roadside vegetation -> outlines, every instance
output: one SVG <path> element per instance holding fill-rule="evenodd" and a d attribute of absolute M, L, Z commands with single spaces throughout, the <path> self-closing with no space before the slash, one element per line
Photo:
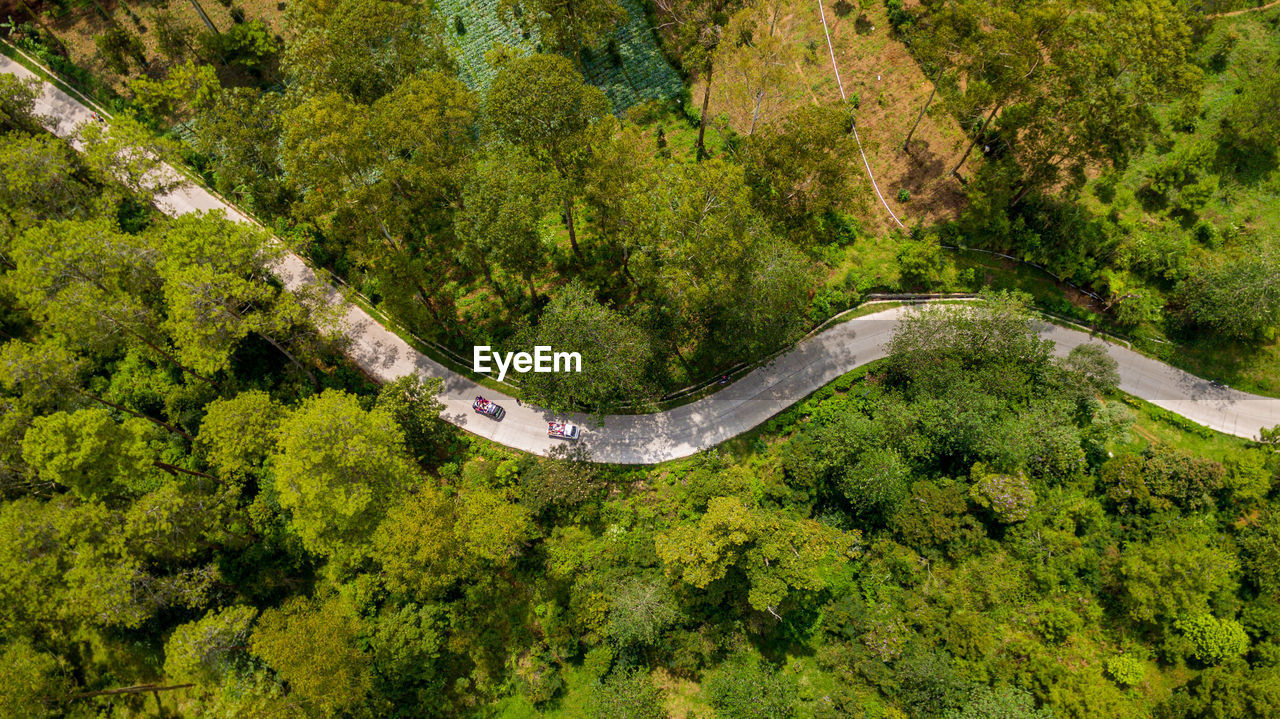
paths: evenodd
<path fill-rule="evenodd" d="M 1155 3 L 1139 14 L 1123 3 L 836 3 L 824 10 L 849 100 L 841 102 L 822 25 L 812 7 L 788 0 L 667 0 L 647 9 L 606 0 L 565 7 L 529 2 L 456 3 L 430 7 L 366 0 L 320 4 L 306 0 L 283 6 L 213 6 L 206 26 L 192 2 L 159 8 L 42 6 L 12 28 L 17 44 L 86 70 L 145 125 L 179 139 L 180 152 L 222 193 L 250 210 L 416 335 L 465 354 L 474 343 L 506 348 L 530 335 L 558 296 L 580 287 L 613 318 L 644 338 L 642 381 L 569 394 L 594 398 L 590 411 L 644 404 L 776 350 L 872 291 L 1020 285 L 1052 310 L 1136 337 L 1141 347 L 1194 371 L 1253 391 L 1280 393 L 1275 328 L 1280 307 L 1272 209 L 1277 203 L 1269 88 L 1276 62 L 1275 9 L 1210 20 L 1207 15 L 1241 8 Z M 133 53 L 76 54 L 76 34 L 101 24 L 134 33 Z M 939 245 L 991 248 L 1041 265 L 1101 299 L 971 253 L 935 249 Z M 856 123 L 887 201 L 908 221 L 906 233 L 890 226 L 870 187 L 850 129 Z M 531 401 L 568 406 L 551 388 Z M 686 79 L 682 91 L 660 48 Z M 553 117 L 559 129 L 549 135 L 538 126 Z"/>

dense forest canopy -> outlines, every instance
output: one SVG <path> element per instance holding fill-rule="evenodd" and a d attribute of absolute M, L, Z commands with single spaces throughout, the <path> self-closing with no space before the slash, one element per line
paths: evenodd
<path fill-rule="evenodd" d="M 35 87 L 0 77 L 0 716 L 492 717 L 1241 718 L 1280 716 L 1280 461 L 1272 443 L 1228 439 L 1119 393 L 1115 363 L 1091 344 L 1058 359 L 1034 331 L 1031 297 L 1010 291 L 912 313 L 894 336 L 888 359 L 848 374 L 751 433 L 689 459 L 648 468 L 599 466 L 580 448 L 533 458 L 465 434 L 439 420 L 438 384 L 410 377 L 378 387 L 348 362 L 319 298 L 286 292 L 268 269 L 287 245 L 339 275 L 414 334 L 449 347 L 581 346 L 586 371 L 577 376 L 528 376 L 521 397 L 555 410 L 630 408 L 783 347 L 873 289 L 979 289 L 1001 278 L 948 264 L 943 245 L 984 246 L 1042 264 L 1102 297 L 1090 318 L 1165 336 L 1218 362 L 1268 354 L 1280 313 L 1280 256 L 1266 199 L 1276 194 L 1278 11 L 1210 19 L 1225 8 L 1158 0 L 947 0 L 835 3 L 828 20 L 856 38 L 895 43 L 926 80 L 891 143 L 865 143 L 874 163 L 897 159 L 960 189 L 954 213 L 915 218 L 906 232 L 885 231 L 851 129 L 895 99 L 863 82 L 846 101 L 794 91 L 794 74 L 826 74 L 837 54 L 788 22 L 812 8 L 777 1 L 673 0 L 649 7 L 663 49 L 698 93 L 625 108 L 589 79 L 600 62 L 635 71 L 615 31 L 628 11 L 614 0 L 490 3 L 507 28 L 539 51 L 487 46 L 492 79 L 463 81 L 453 47 L 469 28 L 425 2 L 298 0 L 260 17 L 194 1 L 160 7 L 39 2 L 9 28 L 22 46 L 69 73 L 66 18 L 102 22 L 94 80 L 119 90 L 117 117 L 81 129 L 82 152 L 44 132 L 31 110 Z M 159 159 L 188 162 L 210 183 L 263 220 L 283 241 L 215 214 L 167 218 L 151 206 Z M 956 145 L 943 163 L 925 130 L 929 122 L 954 127 Z M 711 113 L 712 101 L 734 105 L 741 122 Z M 1263 209 L 1223 215 L 1231 202 Z"/>

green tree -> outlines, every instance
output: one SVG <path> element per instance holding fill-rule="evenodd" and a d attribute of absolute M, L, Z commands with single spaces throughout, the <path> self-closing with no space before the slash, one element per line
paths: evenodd
<path fill-rule="evenodd" d="M 532 158 L 522 151 L 509 146 L 500 146 L 478 158 L 463 192 L 462 207 L 455 216 L 456 233 L 466 248 L 466 260 L 480 269 L 491 286 L 501 294 L 502 286 L 494 280 L 492 267 L 496 266 L 521 278 L 529 290 L 531 301 L 536 305 L 538 295 L 533 277 L 547 265 L 549 244 L 543 234 L 541 223 L 546 213 L 546 197 L 549 184 Z"/>
<path fill-rule="evenodd" d="M 1026 691 L 1004 684 L 993 687 L 980 687 L 972 693 L 961 709 L 953 709 L 943 715 L 943 719 L 1051 719 L 1054 715 L 1050 708 L 1036 708 L 1034 697 Z"/>
<path fill-rule="evenodd" d="M 1205 665 L 1217 665 L 1242 655 L 1249 649 L 1249 640 L 1243 627 L 1234 620 L 1217 618 L 1210 614 L 1197 614 L 1177 619 L 1173 625 L 1192 645 L 1192 656 Z"/>
<path fill-rule="evenodd" d="M 857 555 L 861 536 L 859 532 L 843 532 L 810 520 L 795 520 L 764 511 L 750 509 L 737 497 L 716 497 L 709 502 L 706 512 L 694 523 L 680 524 L 655 539 L 657 553 L 668 573 L 701 590 L 723 579 L 733 570 L 745 577 L 748 590 L 746 599 L 753 609 L 775 613 L 792 591 L 819 591 L 827 586 L 831 568 Z"/>
<path fill-rule="evenodd" d="M 57 656 L 40 651 L 24 640 L 6 643 L 0 655 L 0 714 L 13 717 L 30 717 L 34 719 L 57 716 L 60 704 L 66 696 L 70 683 L 63 673 L 63 666 Z"/>
<path fill-rule="evenodd" d="M 1087 343 L 1072 348 L 1062 366 L 1072 378 L 1096 394 L 1103 395 L 1113 392 L 1118 388 L 1120 381 L 1117 360 L 1109 354 L 1105 345 L 1098 343 Z"/>
<path fill-rule="evenodd" d="M 518 332 L 512 344 L 528 352 L 537 346 L 547 346 L 556 352 L 578 352 L 581 356 L 581 371 L 526 374 L 522 381 L 525 399 L 557 412 L 587 410 L 603 415 L 611 408 L 645 397 L 652 350 L 646 334 L 621 315 L 599 304 L 582 284 L 572 283 L 562 289 L 544 310 L 537 326 L 527 326 Z"/>
<path fill-rule="evenodd" d="M 464 539 L 455 529 L 454 500 L 439 489 L 428 484 L 389 508 L 386 517 L 374 535 L 372 555 L 382 568 L 384 582 L 391 590 L 422 600 L 434 598 L 468 575 L 474 567 L 464 549 Z"/>
<path fill-rule="evenodd" d="M 403 377 L 382 387 L 375 402 L 375 408 L 391 415 L 403 431 L 408 449 L 419 462 L 423 462 L 443 452 L 453 438 L 453 429 L 439 417 L 445 406 L 437 398 L 443 391 L 443 379 L 431 377 L 424 378 L 416 374 Z"/>
<path fill-rule="evenodd" d="M 660 0 L 655 4 L 674 27 L 674 35 L 679 53 L 681 64 L 692 82 L 695 78 L 703 83 L 698 135 L 695 143 L 696 159 L 701 160 L 708 156 L 705 146 L 705 137 L 715 58 L 730 16 L 742 6 L 740 0 Z"/>
<path fill-rule="evenodd" d="M 1183 309 L 1184 317 L 1193 325 L 1210 329 L 1230 338 L 1249 339 L 1273 331 L 1280 319 L 1280 254 L 1272 249 L 1260 247 L 1236 259 L 1195 265 L 1175 289 L 1176 296 Z"/>
<path fill-rule="evenodd" d="M 405 448 L 403 434 L 393 417 L 381 410 L 365 411 L 354 396 L 331 389 L 306 401 L 284 419 L 279 428 L 277 453 L 271 459 L 274 487 L 282 507 L 289 512 L 291 526 L 309 550 L 338 560 L 357 559 L 366 552 L 365 546 L 390 502 L 417 478 Z"/>
<path fill-rule="evenodd" d="M 0 77 L 0 128 L 7 130 L 18 130 L 36 135 L 41 128 L 34 112 L 35 99 L 40 95 L 40 82 L 35 78 L 21 78 L 15 75 L 7 73 Z"/>
<path fill-rule="evenodd" d="M 148 443 L 155 438 L 152 425 L 135 420 L 122 424 L 116 423 L 105 409 L 83 409 L 72 413 L 60 412 L 34 419 L 23 440 L 23 459 L 43 478 L 69 488 L 85 500 L 127 492 L 128 483 L 139 481 L 138 475 L 146 476 L 153 461 Z"/>
<path fill-rule="evenodd" d="M 1234 579 L 1237 563 L 1232 554 L 1210 545 L 1204 536 L 1184 532 L 1174 536 L 1158 538 L 1149 543 L 1133 544 L 1125 548 L 1116 568 L 1119 596 L 1127 614 L 1134 621 L 1148 623 L 1172 621 L 1181 616 L 1206 613 L 1211 599 L 1215 594 L 1234 589 Z"/>
<path fill-rule="evenodd" d="M 286 24 L 293 36 L 281 57 L 282 70 L 295 87 L 307 96 L 335 92 L 352 101 L 368 103 L 388 93 L 406 78 L 418 71 L 448 67 L 448 57 L 429 6 L 408 4 L 389 0 L 302 0 L 288 5 Z"/>
<path fill-rule="evenodd" d="M 857 166 L 848 160 L 857 152 L 851 133 L 852 119 L 847 108 L 840 105 L 806 105 L 792 112 L 781 123 L 770 123 L 749 138 L 745 145 L 742 161 L 748 186 L 752 189 L 754 204 L 774 223 L 779 232 L 793 241 L 826 242 L 832 238 L 831 220 L 836 211 L 861 209 L 867 195 L 866 186 L 856 180 L 860 175 Z"/>
<path fill-rule="evenodd" d="M 1238 155 L 1243 156 L 1250 152 L 1265 153 L 1280 139 L 1280 119 L 1270 110 L 1273 98 L 1280 94 L 1280 71 L 1276 55 L 1257 51 L 1243 54 L 1233 65 L 1233 71 L 1239 74 L 1237 92 L 1231 96 L 1220 120 L 1222 133 L 1227 144 L 1233 146 Z"/>
<path fill-rule="evenodd" d="M 577 240 L 574 205 L 583 184 L 583 173 L 590 164 L 593 134 L 613 127 L 604 121 L 609 111 L 609 103 L 603 92 L 585 83 L 582 76 L 566 58 L 552 55 L 537 54 L 508 60 L 499 71 L 490 86 L 485 101 L 488 119 L 499 136 L 529 153 L 553 171 L 560 179 L 562 205 L 571 245 L 576 255 L 582 256 Z"/>
<path fill-rule="evenodd" d="M 331 92 L 317 95 L 288 110 L 282 119 L 281 165 L 303 200 L 294 210 L 316 222 L 323 230 L 350 239 L 349 258 L 376 275 L 383 301 L 394 314 L 424 332 L 439 332 L 453 323 L 451 301 L 436 278 L 444 274 L 453 258 L 451 238 L 432 236 L 447 225 L 448 210 L 457 200 L 471 147 L 476 98 L 456 78 L 432 70 L 412 76 L 368 106 Z M 425 308 L 431 320 L 420 317 Z"/>
<path fill-rule="evenodd" d="M 324 323 L 323 304 L 305 308 L 294 296 L 273 282 L 269 268 L 280 260 L 283 250 L 255 227 L 231 221 L 220 215 L 186 215 L 161 224 L 154 236 L 159 258 L 156 264 L 166 301 L 166 329 L 177 345 L 179 359 L 197 371 L 208 374 L 229 370 L 237 344 L 252 333 L 263 338 L 316 384 L 316 378 L 289 346 L 288 338 L 309 314 L 318 323 Z"/>
<path fill-rule="evenodd" d="M 642 671 L 633 670 L 612 673 L 604 680 L 592 686 L 589 691 L 587 703 L 587 718 L 592 719 L 665 719 L 669 716 L 663 707 L 662 696 L 650 677 Z"/>
<path fill-rule="evenodd" d="M 1034 387 L 1049 367 L 1052 343 L 1037 336 L 1032 327 L 1026 298 L 1017 295 L 1000 294 L 985 296 L 982 302 L 957 306 L 934 305 L 909 313 L 900 321 L 889 346 L 889 370 L 892 377 L 915 385 L 922 390 L 938 390 L 955 381 L 957 375 L 969 375 L 982 384 L 984 390 L 1002 395 L 1020 394 Z"/>
<path fill-rule="evenodd" d="M 228 673 L 234 672 L 238 658 L 247 652 L 253 623 L 259 612 L 255 607 L 237 605 L 206 613 L 201 619 L 186 623 L 177 627 L 166 642 L 164 669 L 166 676 L 178 681 L 191 682 L 210 687 L 219 684 Z"/>
<path fill-rule="evenodd" d="M 280 93 L 258 91 L 250 88 L 224 88 L 200 111 L 196 122 L 192 123 L 192 146 L 209 161 L 215 188 L 224 195 L 267 216 L 284 214 L 295 197 L 292 186 L 282 170 L 280 141 L 284 131 L 283 118 L 287 102 Z"/>
<path fill-rule="evenodd" d="M 706 691 L 719 716 L 728 719 L 767 719 L 793 717 L 800 697 L 793 678 L 769 666 L 756 655 L 744 651 L 730 657 L 713 672 L 706 682 Z"/>
<path fill-rule="evenodd" d="M 289 697 L 321 715 L 330 716 L 356 708 L 364 703 L 371 685 L 370 660 L 359 648 L 361 624 L 338 599 L 321 601 L 295 598 L 280 607 L 263 612 L 252 632 L 249 650 L 274 670 L 280 679 L 287 684 Z"/>
<path fill-rule="evenodd" d="M 14 270 L 4 278 L 20 302 L 49 333 L 66 339 L 70 348 L 105 356 L 128 344 L 140 344 L 202 382 L 210 382 L 205 376 L 182 362 L 167 346 L 160 310 L 144 300 L 160 290 L 160 279 L 155 270 L 156 254 L 143 238 L 119 232 L 106 220 L 48 222 L 18 236 L 13 248 Z"/>
<path fill-rule="evenodd" d="M 542 43 L 549 49 L 573 55 L 581 66 L 581 50 L 600 48 L 605 42 L 627 18 L 627 11 L 615 0 L 499 0 L 497 13 L 505 18 L 513 15 L 526 30 L 535 29 Z"/>
<path fill-rule="evenodd" d="M 611 640 L 624 647 L 656 647 L 663 632 L 675 624 L 680 619 L 680 613 L 674 597 L 667 586 L 659 582 L 636 578 L 627 581 L 618 587 L 611 606 L 606 631 Z"/>
<path fill-rule="evenodd" d="M 740 168 L 718 159 L 690 166 L 672 163 L 647 179 L 646 187 L 632 195 L 628 208 L 632 233 L 642 250 L 634 263 L 635 273 L 646 293 L 673 316 L 664 338 L 669 346 L 676 348 L 701 341 L 708 332 L 731 329 L 724 324 L 726 314 L 741 312 L 742 293 L 752 284 L 753 270 L 768 268 L 769 231 L 753 205 Z M 793 276 L 794 262 L 782 255 L 777 268 L 782 272 L 762 272 L 760 280 L 766 285 Z M 755 342 L 756 338 L 736 338 L 721 343 L 721 347 L 746 339 Z M 785 293 L 770 292 L 766 297 L 785 297 Z M 770 312 L 771 320 L 784 319 Z"/>
<path fill-rule="evenodd" d="M 99 211 L 96 193 L 77 177 L 79 170 L 74 153 L 63 141 L 50 135 L 21 135 L 14 133 L 6 137 L 6 142 L 0 145 L 0 212 L 12 221 L 16 230 L 35 225 L 39 220 L 84 218 Z M 0 254 L 8 255 L 11 250 L 6 242 L 0 246 Z"/>
<path fill-rule="evenodd" d="M 1178 689 L 1162 710 L 1162 715 L 1177 719 L 1195 719 L 1201 717 L 1231 717 L 1235 719 L 1266 719 L 1280 711 L 1280 669 L 1273 667 L 1247 669 L 1237 666 L 1211 667 Z"/>
<path fill-rule="evenodd" d="M 276 445 L 276 430 L 285 410 L 264 391 L 250 390 L 229 398 L 218 398 L 205 406 L 205 413 L 196 440 L 208 463 L 218 475 L 228 478 L 236 477 L 243 478 L 256 474 Z"/>
<path fill-rule="evenodd" d="M 817 273 L 814 263 L 802 252 L 791 244 L 780 241 L 760 242 L 745 260 L 743 274 L 731 289 L 729 294 L 717 301 L 723 308 L 719 331 L 713 332 L 709 348 L 746 360 L 762 357 L 800 338 L 809 326 L 809 301 Z"/>

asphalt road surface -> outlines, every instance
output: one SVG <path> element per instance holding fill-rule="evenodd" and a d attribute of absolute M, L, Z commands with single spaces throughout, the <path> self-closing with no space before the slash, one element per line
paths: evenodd
<path fill-rule="evenodd" d="M 883 356 L 898 319 L 911 308 L 896 307 L 836 325 L 800 343 L 796 348 L 731 383 L 711 396 L 658 414 L 608 416 L 600 427 L 584 416 L 568 417 L 584 429 L 580 442 L 597 462 L 647 464 L 684 457 L 713 446 L 753 428 L 849 370 Z M 421 354 L 358 307 L 345 302 L 334 288 L 323 286 L 328 301 L 338 306 L 340 331 L 347 337 L 349 357 L 377 380 L 390 381 L 414 372 L 443 380 L 444 419 L 468 431 L 512 448 L 542 454 L 562 441 L 547 437 L 547 420 L 564 419 L 528 406 L 518 406 L 513 398 L 481 386 Z M 1122 390 L 1213 429 L 1247 438 L 1256 438 L 1260 428 L 1280 425 L 1280 399 L 1257 396 L 1222 387 L 1117 345 L 1102 343 L 1118 363 Z M 36 108 L 54 134 L 69 137 L 81 123 L 92 122 L 90 109 L 46 82 Z M 220 210 L 235 221 L 250 222 L 242 214 L 198 186 L 187 184 L 157 198 L 157 206 L 170 215 Z M 290 290 L 323 283 L 301 258 L 289 253 L 274 271 Z M 1055 351 L 1063 356 L 1080 343 L 1100 341 L 1078 330 L 1047 324 L 1038 327 L 1041 335 L 1055 342 Z M 481 394 L 506 408 L 506 416 L 499 422 L 471 411 L 471 400 Z M 23 77 L 33 76 L 26 68 L 6 56 L 0 56 L 0 70 Z"/>

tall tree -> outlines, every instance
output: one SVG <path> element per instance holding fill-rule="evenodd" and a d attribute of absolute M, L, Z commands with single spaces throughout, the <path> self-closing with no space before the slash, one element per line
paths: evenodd
<path fill-rule="evenodd" d="M 372 683 L 370 658 L 359 649 L 360 622 L 339 598 L 322 601 L 296 598 L 278 608 L 264 611 L 253 630 L 250 641 L 250 651 L 272 668 L 287 687 L 289 703 L 296 703 L 321 716 L 331 716 L 364 705 Z"/>
<path fill-rule="evenodd" d="M 648 337 L 625 317 L 599 304 L 587 289 L 577 282 L 561 289 L 543 312 L 538 324 L 519 331 L 513 345 L 527 351 L 538 345 L 548 346 L 557 352 L 577 352 L 581 354 L 581 372 L 540 373 L 528 374 L 522 381 L 526 399 L 555 411 L 572 411 L 587 410 L 603 415 L 611 408 L 645 396 L 652 351 Z"/>
<path fill-rule="evenodd" d="M 615 0 L 499 0 L 498 13 L 505 18 L 514 17 L 527 30 L 535 29 L 545 48 L 573 55 L 581 67 L 583 49 L 599 49 L 628 18 L 627 10 Z"/>
<path fill-rule="evenodd" d="M 510 146 L 499 146 L 478 158 L 462 196 L 462 206 L 455 216 L 458 237 L 464 243 L 467 262 L 480 268 L 488 282 L 501 294 L 501 285 L 494 280 L 492 270 L 494 266 L 510 272 L 523 280 L 535 305 L 538 297 L 533 275 L 545 267 L 548 259 L 548 243 L 544 237 L 541 222 L 546 213 L 546 199 L 551 179 L 542 173 L 534 160 L 523 151 Z"/>
<path fill-rule="evenodd" d="M 448 326 L 452 321 L 451 298 L 445 295 L 439 278 L 446 273 L 451 259 L 448 212 L 457 199 L 471 148 L 476 99 L 458 80 L 438 72 L 425 72 L 410 78 L 371 105 L 362 105 L 334 93 L 316 96 L 285 113 L 282 149 L 282 165 L 303 198 L 297 211 L 328 230 L 353 240 L 352 257 L 379 277 L 382 296 L 398 315 L 423 332 Z M 417 321 L 424 307 L 435 323 Z"/>
<path fill-rule="evenodd" d="M 140 344 L 202 382 L 210 382 L 202 373 L 185 363 L 168 348 L 160 310 L 143 300 L 160 290 L 155 251 L 140 237 L 119 232 L 104 220 L 50 222 L 19 235 L 13 249 L 14 270 L 6 278 L 20 301 L 51 334 L 66 338 L 73 348 L 101 355 L 110 353 L 124 344 Z"/>
<path fill-rule="evenodd" d="M 357 560 L 366 554 L 366 543 L 390 502 L 414 481 L 416 473 L 405 451 L 403 434 L 393 417 L 384 412 L 363 410 L 353 395 L 329 390 L 305 402 L 280 424 L 278 452 L 272 459 L 272 475 L 281 506 L 290 513 L 290 525 L 309 550 L 331 558 L 339 565 Z"/>
<path fill-rule="evenodd" d="M 700 161 L 708 156 L 705 147 L 705 135 L 717 49 L 724 35 L 725 26 L 733 13 L 740 9 L 743 4 L 740 0 L 657 0 L 656 6 L 675 26 L 674 32 L 681 62 L 687 73 L 703 83 L 703 90 L 700 104 L 699 129 L 695 145 L 696 158 Z"/>
<path fill-rule="evenodd" d="M 556 173 L 561 181 L 563 208 L 571 245 L 575 254 L 581 257 L 576 231 L 574 205 L 583 185 L 583 173 L 591 161 L 592 136 L 596 132 L 612 132 L 613 125 L 602 122 L 609 112 L 609 102 L 602 91 L 586 84 L 581 75 L 566 58 L 551 55 L 538 54 L 508 60 L 495 77 L 486 96 L 486 109 L 489 121 L 502 138 L 526 151 Z"/>
<path fill-rule="evenodd" d="M 332 92 L 357 103 L 369 103 L 389 92 L 414 73 L 424 70 L 448 68 L 450 63 L 429 4 L 404 3 L 393 0 L 300 0 L 289 4 L 285 22 L 291 37 L 282 58 L 284 72 L 296 89 L 305 95 L 314 96 Z"/>
<path fill-rule="evenodd" d="M 159 258 L 156 264 L 166 300 L 166 325 L 178 348 L 179 357 L 196 370 L 209 374 L 227 370 L 239 342 L 252 333 L 264 339 L 315 383 L 315 377 L 297 356 L 297 349 L 289 339 L 310 316 L 324 322 L 324 304 L 314 302 L 309 308 L 273 281 L 269 268 L 277 262 L 284 251 L 262 231 L 219 215 L 185 215 L 157 226 L 152 234 Z"/>
<path fill-rule="evenodd" d="M 814 242 L 828 242 L 830 235 L 829 225 L 833 214 L 839 210 L 865 206 L 869 191 L 865 184 L 855 181 L 861 174 L 850 160 L 856 153 L 851 131 L 853 119 L 844 105 L 833 104 L 823 106 L 809 105 L 792 112 L 780 123 L 772 123 L 748 139 L 742 159 L 748 185 L 752 188 L 755 205 L 778 226 L 780 233 L 789 238 Z"/>

